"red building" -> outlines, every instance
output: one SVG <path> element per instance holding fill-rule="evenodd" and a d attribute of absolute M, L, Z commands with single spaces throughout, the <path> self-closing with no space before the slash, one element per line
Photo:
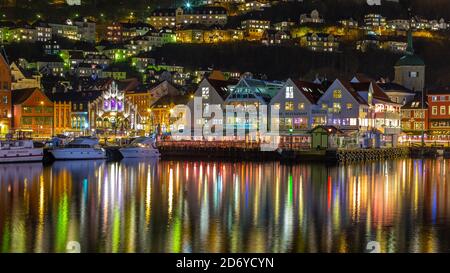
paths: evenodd
<path fill-rule="evenodd" d="M 450 86 L 434 89 L 427 92 L 428 101 L 429 117 L 429 135 L 428 140 L 450 140 Z"/>
<path fill-rule="evenodd" d="M 11 119 L 12 115 L 11 110 L 11 73 L 10 68 L 2 54 L 0 52 L 0 137 L 4 137 L 7 133 L 8 135 L 11 125 Z"/>
<path fill-rule="evenodd" d="M 54 103 L 47 97 L 43 91 L 37 88 L 31 88 L 29 89 L 20 89 L 12 91 L 13 115 L 13 128 L 17 131 L 22 131 L 31 132 L 32 137 L 41 138 L 50 138 L 53 134 Z"/>

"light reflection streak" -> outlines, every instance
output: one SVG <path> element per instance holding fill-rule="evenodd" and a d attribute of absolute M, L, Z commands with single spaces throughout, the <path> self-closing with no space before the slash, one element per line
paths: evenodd
<path fill-rule="evenodd" d="M 127 161 L 111 163 L 101 162 L 60 163 L 45 167 L 25 165 L 0 167 L 0 247 L 1 252 L 59 252 L 64 251 L 68 240 L 80 240 L 84 251 L 97 252 L 288 252 L 364 252 L 367 240 L 378 240 L 385 252 L 435 252 L 446 251 L 450 240 L 447 235 L 450 230 L 450 191 L 445 170 L 450 161 L 401 160 L 379 163 L 371 163 L 348 166 L 299 165 L 287 166 L 278 163 L 174 162 L 139 162 Z"/>

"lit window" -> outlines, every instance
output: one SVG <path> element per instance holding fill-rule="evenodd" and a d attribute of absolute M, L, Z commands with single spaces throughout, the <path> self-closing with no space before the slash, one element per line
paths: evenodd
<path fill-rule="evenodd" d="M 304 110 L 305 106 L 305 104 L 303 103 L 299 103 L 298 106 L 299 111 L 300 110 Z"/>
<path fill-rule="evenodd" d="M 292 111 L 294 110 L 294 106 L 293 102 L 286 102 L 285 105 L 285 111 Z"/>
<path fill-rule="evenodd" d="M 341 110 L 341 104 L 339 103 L 333 103 L 333 108 L 335 112 L 340 112 Z"/>
<path fill-rule="evenodd" d="M 437 106 L 433 106 L 432 109 L 432 115 L 437 115 Z"/>
<path fill-rule="evenodd" d="M 347 103 L 347 109 L 350 110 L 351 110 L 353 106 L 352 105 L 351 103 Z"/>
<path fill-rule="evenodd" d="M 333 93 L 333 98 L 338 99 L 342 98 L 342 91 L 340 90 L 334 90 Z"/>
<path fill-rule="evenodd" d="M 411 71 L 409 74 L 409 77 L 412 78 L 417 78 L 419 75 L 419 73 L 415 71 Z"/>
<path fill-rule="evenodd" d="M 285 95 L 286 99 L 292 99 L 294 98 L 293 91 L 293 87 L 286 87 L 286 93 Z"/>
<path fill-rule="evenodd" d="M 445 106 L 441 106 L 440 109 L 440 115 L 445 115 L 446 113 L 446 107 Z"/>
<path fill-rule="evenodd" d="M 202 87 L 202 98 L 204 99 L 208 99 L 209 97 L 209 87 Z"/>

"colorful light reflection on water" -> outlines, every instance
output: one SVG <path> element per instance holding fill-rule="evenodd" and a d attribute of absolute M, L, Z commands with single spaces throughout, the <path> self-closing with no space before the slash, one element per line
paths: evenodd
<path fill-rule="evenodd" d="M 347 166 L 301 165 L 288 166 L 277 163 L 244 163 L 125 160 L 121 162 L 87 161 L 57 162 L 52 165 L 28 164 L 0 165 L 0 252 L 65 252 L 68 241 L 79 241 L 82 252 L 364 252 L 368 241 L 380 241 L 382 252 L 450 252 L 450 194 L 448 169 L 450 161 L 438 160 L 408 160 L 403 160 Z"/>

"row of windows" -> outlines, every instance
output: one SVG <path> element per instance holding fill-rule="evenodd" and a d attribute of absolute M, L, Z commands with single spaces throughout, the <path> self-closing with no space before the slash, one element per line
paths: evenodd
<path fill-rule="evenodd" d="M 450 101 L 450 96 L 440 95 L 442 96 L 432 96 L 431 98 L 433 102 L 442 101 Z"/>
<path fill-rule="evenodd" d="M 47 107 L 41 106 L 31 107 L 23 106 L 22 109 L 23 112 L 28 114 L 33 113 L 53 113 L 53 107 Z"/>
<path fill-rule="evenodd" d="M 53 118 L 51 117 L 22 117 L 21 119 L 21 123 L 24 125 L 52 125 L 53 123 Z"/>
<path fill-rule="evenodd" d="M 447 107 L 445 106 L 440 106 L 439 109 L 439 114 L 442 115 L 446 115 L 447 113 L 450 114 L 450 105 L 448 108 L 448 113 L 447 111 Z M 433 106 L 432 109 L 432 115 L 438 115 L 438 106 Z"/>
<path fill-rule="evenodd" d="M 287 111 L 294 111 L 295 107 L 293 102 L 285 102 L 284 106 L 284 110 Z M 305 104 L 303 103 L 298 103 L 297 108 L 299 110 L 304 110 L 305 108 Z M 276 110 L 280 110 L 280 105 L 281 104 L 277 103 L 273 105 Z"/>

